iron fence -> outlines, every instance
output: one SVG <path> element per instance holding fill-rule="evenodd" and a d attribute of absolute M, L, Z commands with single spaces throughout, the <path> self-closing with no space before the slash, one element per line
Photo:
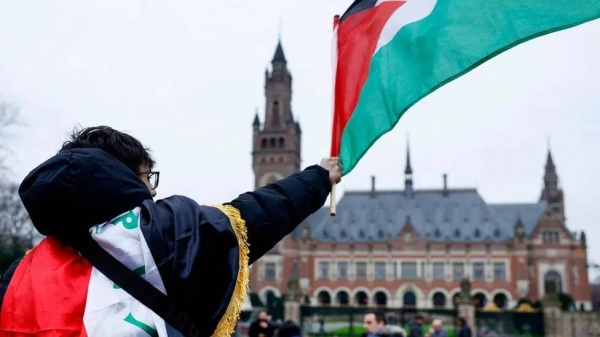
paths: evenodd
<path fill-rule="evenodd" d="M 423 325 L 423 332 L 428 332 L 432 319 L 440 319 L 449 336 L 447 337 L 452 337 L 456 336 L 456 332 L 455 323 L 457 315 L 457 310 L 431 309 L 418 310 L 414 308 L 365 307 L 323 306 L 301 306 L 301 325 L 303 332 L 310 336 L 352 337 L 361 336 L 366 332 L 363 326 L 363 318 L 366 313 L 376 311 L 383 312 L 386 316 L 387 324 L 400 327 L 409 332 L 408 326 L 414 320 L 417 313 L 424 313 L 426 325 Z"/>

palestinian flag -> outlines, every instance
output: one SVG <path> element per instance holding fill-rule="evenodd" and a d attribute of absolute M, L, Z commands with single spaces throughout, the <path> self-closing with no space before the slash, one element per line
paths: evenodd
<path fill-rule="evenodd" d="M 358 0 L 353 3 L 346 13 L 336 19 L 334 26 L 334 113 L 331 155 L 340 157 L 344 174 L 349 173 L 374 142 L 393 128 L 403 114 L 414 104 L 438 88 L 473 69 L 487 60 L 514 46 L 539 36 L 575 26 L 600 17 L 600 0 L 409 0 L 405 1 L 385 0 Z"/>

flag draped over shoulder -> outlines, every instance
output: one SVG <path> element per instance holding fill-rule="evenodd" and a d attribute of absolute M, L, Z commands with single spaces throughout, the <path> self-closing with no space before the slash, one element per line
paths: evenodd
<path fill-rule="evenodd" d="M 536 37 L 575 26 L 600 17 L 600 0 L 409 0 L 405 1 L 385 0 L 359 0 L 354 2 L 344 15 L 336 19 L 334 27 L 334 112 L 331 155 L 340 157 L 344 174 L 349 173 L 374 142 L 393 128 L 403 114 L 418 101 L 443 85 L 464 74 L 491 58 L 512 47 Z"/>

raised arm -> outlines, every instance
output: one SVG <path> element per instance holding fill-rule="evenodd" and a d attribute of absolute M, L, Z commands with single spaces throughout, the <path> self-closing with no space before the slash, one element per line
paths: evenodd
<path fill-rule="evenodd" d="M 269 185 L 241 195 L 230 203 L 234 207 L 240 211 L 241 217 L 245 220 L 247 229 L 250 249 L 250 264 L 265 254 L 309 216 L 323 206 L 331 190 L 332 182 L 339 182 L 341 175 L 336 159 L 324 159 L 321 164 L 308 167 L 303 171 Z"/>

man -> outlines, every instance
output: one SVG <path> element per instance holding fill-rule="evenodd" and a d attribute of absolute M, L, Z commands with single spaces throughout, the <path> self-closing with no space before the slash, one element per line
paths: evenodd
<path fill-rule="evenodd" d="M 423 313 L 417 313 L 416 318 L 415 316 L 415 321 L 411 322 L 410 326 L 409 327 L 409 332 L 408 337 L 424 337 L 423 331 L 422 327 L 424 323 L 425 317 Z"/>
<path fill-rule="evenodd" d="M 250 326 L 248 336 L 251 337 L 273 337 L 275 330 L 272 324 L 270 324 L 267 314 L 267 312 L 263 310 L 258 313 L 257 318 Z"/>
<path fill-rule="evenodd" d="M 401 327 L 393 326 L 388 326 L 386 318 L 384 312 L 368 312 L 364 317 L 364 326 L 366 333 L 365 332 L 366 337 L 381 337 L 385 336 L 394 337 L 406 337 L 405 331 Z"/>
<path fill-rule="evenodd" d="M 137 139 L 108 127 L 101 126 L 84 129 L 73 134 L 57 154 L 33 170 L 22 182 L 19 193 L 36 229 L 48 237 L 5 272 L 0 289 L 0 336 L 29 336 L 39 334 L 47 336 L 231 336 L 246 295 L 249 273 L 248 267 L 323 205 L 333 185 L 341 180 L 341 173 L 336 158 L 329 158 L 281 181 L 242 195 L 229 203 L 212 207 L 202 206 L 184 196 L 174 196 L 154 202 L 160 172 L 153 171 L 155 163 L 148 151 Z M 135 293 L 139 291 L 122 274 L 136 272 L 136 281 L 144 281 L 149 293 L 167 293 L 169 315 L 174 303 L 187 314 L 177 316 L 193 321 L 194 330 L 180 331 L 165 321 L 166 314 L 159 316 L 136 299 L 96 268 L 106 271 Z M 99 265 L 97 258 L 93 266 L 85 256 L 96 258 L 88 248 L 100 245 L 103 256 L 114 262 L 110 270 Z M 123 272 L 114 277 L 114 269 Z M 169 319 L 175 326 L 181 322 Z M 151 297 L 155 300 L 165 295 Z"/>
<path fill-rule="evenodd" d="M 457 337 L 472 337 L 472 332 L 470 327 L 467 322 L 463 317 L 458 317 L 457 320 L 458 332 Z"/>
<path fill-rule="evenodd" d="M 385 315 L 381 312 L 369 312 L 364 315 L 364 326 L 366 334 L 368 337 L 375 335 L 375 332 L 384 328 L 386 324 L 386 320 Z"/>
<path fill-rule="evenodd" d="M 434 319 L 432 322 L 430 337 L 447 337 L 447 334 L 445 330 L 442 326 L 442 321 L 439 319 Z"/>

